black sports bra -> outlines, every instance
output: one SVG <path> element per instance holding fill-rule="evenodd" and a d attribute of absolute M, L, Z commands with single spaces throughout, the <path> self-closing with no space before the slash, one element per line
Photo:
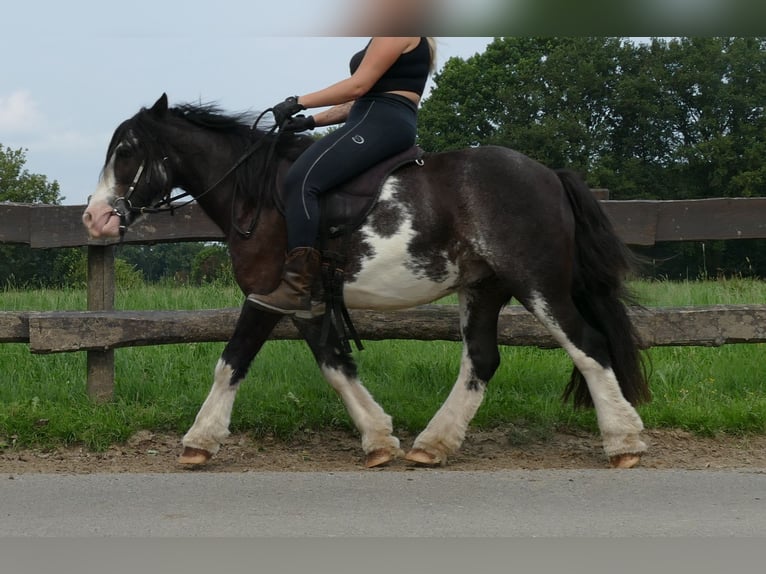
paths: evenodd
<path fill-rule="evenodd" d="M 369 91 L 369 93 L 378 93 L 394 91 L 410 91 L 422 96 L 429 73 L 431 57 L 429 44 L 426 37 L 421 37 L 419 44 L 411 51 L 401 54 L 398 58 Z M 369 43 L 367 47 L 353 55 L 350 61 L 350 70 L 351 74 L 355 73 L 366 53 Z"/>

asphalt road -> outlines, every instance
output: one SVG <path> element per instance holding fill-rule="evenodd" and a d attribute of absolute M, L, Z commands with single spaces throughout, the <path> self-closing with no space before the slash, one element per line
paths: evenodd
<path fill-rule="evenodd" d="M 194 472 L 178 474 L 0 475 L 0 536 L 243 537 L 357 537 L 361 536 L 432 537 L 573 537 L 642 537 L 671 536 L 766 537 L 766 471 L 665 471 L 636 469 L 628 471 L 604 470 L 471 472 L 431 470 L 326 473 L 252 472 L 233 474 Z"/>

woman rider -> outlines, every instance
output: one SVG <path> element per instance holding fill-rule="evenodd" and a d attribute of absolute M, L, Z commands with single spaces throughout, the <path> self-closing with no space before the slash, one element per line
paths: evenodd
<path fill-rule="evenodd" d="M 298 131 L 345 122 L 343 126 L 312 144 L 292 165 L 285 177 L 287 238 L 288 252 L 280 285 L 268 295 L 252 294 L 247 298 L 260 307 L 272 312 L 287 314 L 310 310 L 311 286 L 320 269 L 321 257 L 315 246 L 319 230 L 319 196 L 368 169 L 381 161 L 415 145 L 417 108 L 434 61 L 435 43 L 431 37 L 373 37 L 365 48 L 351 57 L 349 77 L 324 89 L 301 96 L 291 96 L 274 106 L 273 113 L 277 124 L 289 131 Z M 293 116 L 302 109 L 333 106 L 312 116 Z"/>

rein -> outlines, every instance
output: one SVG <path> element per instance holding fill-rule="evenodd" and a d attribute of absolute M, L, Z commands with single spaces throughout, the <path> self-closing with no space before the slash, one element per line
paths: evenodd
<path fill-rule="evenodd" d="M 188 206 L 214 190 L 240 167 L 259 149 L 266 138 L 276 132 L 281 126 L 275 125 L 257 140 L 251 144 L 230 168 L 212 184 L 200 194 L 179 205 L 173 202 L 192 195 L 187 191 L 172 197 L 170 192 L 152 206 L 134 207 L 131 202 L 131 198 L 145 170 L 145 160 L 140 164 L 126 194 L 114 200 L 113 213 L 120 218 L 119 232 L 121 241 L 128 227 L 128 214 L 152 214 L 169 212 L 174 215 L 175 210 Z M 232 225 L 239 234 L 247 238 L 251 236 L 260 216 L 262 202 L 259 202 L 256 214 L 246 230 L 241 229 L 235 220 L 235 207 L 237 191 L 236 185 L 233 193 L 231 210 L 232 220 Z M 269 107 L 259 115 L 250 130 L 253 132 L 264 115 L 273 110 Z M 270 147 L 267 165 L 271 160 L 276 144 L 275 138 Z M 163 162 L 167 160 L 165 155 Z"/>

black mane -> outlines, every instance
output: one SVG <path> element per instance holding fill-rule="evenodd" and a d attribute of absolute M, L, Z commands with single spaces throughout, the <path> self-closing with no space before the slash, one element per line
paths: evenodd
<path fill-rule="evenodd" d="M 225 113 L 214 103 L 193 104 L 185 103 L 169 109 L 172 114 L 198 127 L 235 138 L 243 138 L 248 144 L 265 136 L 267 144 L 271 145 L 275 139 L 278 139 L 276 150 L 278 156 L 292 161 L 314 141 L 309 136 L 292 134 L 271 134 L 260 125 L 266 125 L 270 127 L 270 113 L 263 117 L 259 113 L 251 112 Z M 259 120 L 259 126 L 252 125 Z"/>
<path fill-rule="evenodd" d="M 263 206 L 271 204 L 274 191 L 279 160 L 294 161 L 314 140 L 308 136 L 289 133 L 269 133 L 271 114 L 263 117 L 259 123 L 267 127 L 252 126 L 258 115 L 251 112 L 225 113 L 214 103 L 191 104 L 184 103 L 168 109 L 168 115 L 158 116 L 149 109 L 143 108 L 134 116 L 120 125 L 115 132 L 108 148 L 105 164 L 109 161 L 115 146 L 124 139 L 129 131 L 140 141 L 141 147 L 147 158 L 161 158 L 167 155 L 167 150 L 184 146 L 182 142 L 169 141 L 165 127 L 172 124 L 180 128 L 191 127 L 222 136 L 230 145 L 232 152 L 232 166 L 250 146 L 262 140 L 256 152 L 235 172 L 237 191 Z"/>
<path fill-rule="evenodd" d="M 223 112 L 220 107 L 213 103 L 195 104 L 185 103 L 169 109 L 172 114 L 199 127 L 230 135 L 242 135 L 249 132 L 256 117 L 253 113 L 243 112 L 228 114 Z"/>

